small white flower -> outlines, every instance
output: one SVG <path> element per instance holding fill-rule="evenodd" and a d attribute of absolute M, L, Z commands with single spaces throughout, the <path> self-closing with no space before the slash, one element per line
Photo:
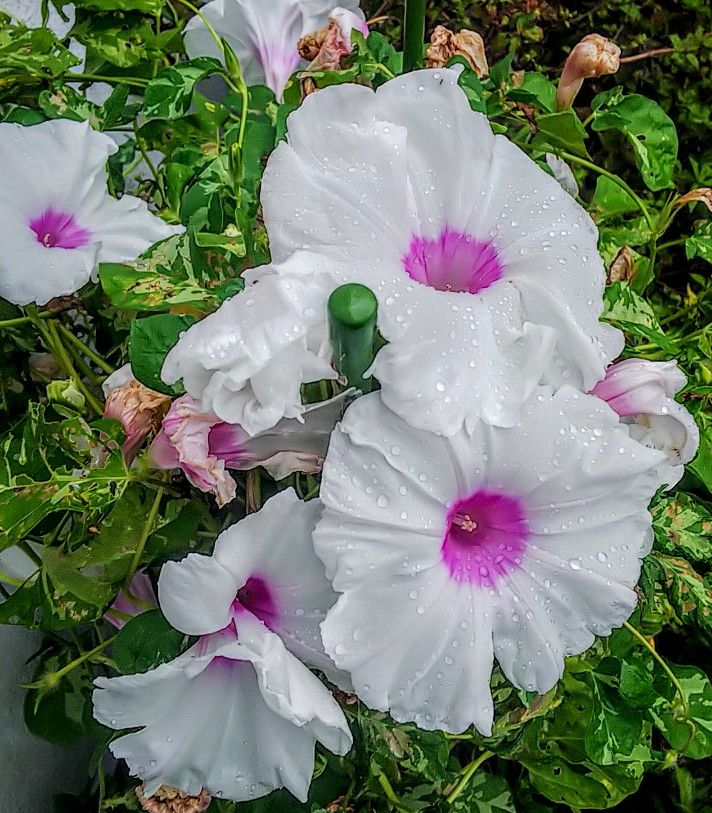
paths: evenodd
<path fill-rule="evenodd" d="M 313 538 L 336 591 L 342 594 L 322 625 L 324 646 L 339 667 L 350 672 L 356 693 L 369 707 L 389 711 L 396 720 L 457 733 L 474 724 L 484 735 L 490 734 L 494 715 L 489 681 L 495 656 L 509 681 L 522 690 L 545 692 L 563 675 L 564 657 L 585 651 L 595 639 L 619 628 L 635 607 L 640 561 L 652 544 L 651 519 L 646 506 L 660 484 L 657 468 L 665 456 L 632 440 L 604 402 L 564 385 L 555 393 L 540 387 L 522 409 L 520 420 L 510 429 L 482 423 L 448 438 L 414 429 L 387 408 L 377 393 L 362 397 L 349 407 L 329 446 L 322 483 L 323 514 Z"/>
<path fill-rule="evenodd" d="M 310 95 L 288 121 L 289 138 L 270 157 L 263 180 L 262 200 L 273 259 L 292 275 L 318 269 L 332 275 L 333 285 L 357 281 L 373 289 L 379 300 L 378 328 L 389 343 L 378 354 L 372 372 L 381 382 L 384 401 L 415 426 L 450 435 L 482 418 L 496 425 L 511 425 L 517 420 L 521 404 L 542 380 L 590 389 L 622 347 L 622 333 L 599 321 L 605 276 L 603 263 L 597 252 L 597 230 L 587 213 L 549 176 L 503 135 L 494 136 L 485 116 L 471 111 L 454 70 L 425 70 L 386 82 L 375 92 L 355 84 L 330 87 Z M 285 260 L 302 247 L 313 255 L 301 257 L 301 272 Z"/>
<path fill-rule="evenodd" d="M 201 7 L 201 13 L 213 27 L 219 36 L 224 37 L 238 58 L 247 85 L 264 84 L 273 90 L 276 96 L 280 98 L 289 77 L 300 65 L 305 66 L 306 62 L 300 59 L 297 46 L 302 37 L 319 29 L 326 23 L 333 8 L 340 25 L 353 25 L 353 19 L 345 16 L 344 12 L 352 12 L 361 21 L 365 20 L 357 0 L 350 0 L 336 10 L 329 0 L 212 0 Z M 196 16 L 187 25 L 184 34 L 186 53 L 192 58 L 203 55 L 218 58 L 223 57 L 215 41 L 202 20 Z"/>
<path fill-rule="evenodd" d="M 110 137 L 90 129 L 89 124 L 65 120 L 52 120 L 28 127 L 13 123 L 0 123 L 0 239 L 3 249 L 0 259 L 0 295 L 16 304 L 44 303 L 56 296 L 73 294 L 92 278 L 98 262 L 122 262 L 134 259 L 152 244 L 181 230 L 168 225 L 149 211 L 144 201 L 127 195 L 117 201 L 107 191 L 106 160 L 118 149 Z"/>
<path fill-rule="evenodd" d="M 216 311 L 187 330 L 167 355 L 162 372 L 163 381 L 174 383 L 181 378 L 187 393 L 199 400 L 204 413 L 212 413 L 222 421 L 240 426 L 251 436 L 274 427 L 282 418 L 299 418 L 304 411 L 300 391 L 301 383 L 338 377 L 330 364 L 331 352 L 327 334 L 325 303 L 330 284 L 328 276 L 312 275 L 305 279 L 283 275 L 267 274 L 225 303 Z"/>
<path fill-rule="evenodd" d="M 351 747 L 351 735 L 342 711 L 328 690 L 297 658 L 340 678 L 322 649 L 318 626 L 334 597 L 311 545 L 311 535 L 320 510 L 319 502 L 302 503 L 290 489 L 270 499 L 261 510 L 228 529 L 217 540 L 213 556 L 190 554 L 181 562 L 168 562 L 161 572 L 158 591 L 161 609 L 173 627 L 187 634 L 200 636 L 197 644 L 176 659 L 147 673 L 95 681 L 94 714 L 98 721 L 114 729 L 141 728 L 114 741 L 110 747 L 115 756 L 126 760 L 132 773 L 143 780 L 147 797 L 165 783 L 192 796 L 202 792 L 237 801 L 250 800 L 284 786 L 304 802 L 313 772 L 315 741 L 342 755 Z"/>
<path fill-rule="evenodd" d="M 611 365 L 606 372 L 604 379 L 596 384 L 590 393 L 606 401 L 628 427 L 631 436 L 644 445 L 666 452 L 669 468 L 667 476 L 669 486 L 675 484 L 684 474 L 684 465 L 693 459 L 699 446 L 699 430 L 693 417 L 685 407 L 674 400 L 674 395 L 686 385 L 686 378 L 675 361 L 655 362 L 642 359 L 629 358 Z"/>

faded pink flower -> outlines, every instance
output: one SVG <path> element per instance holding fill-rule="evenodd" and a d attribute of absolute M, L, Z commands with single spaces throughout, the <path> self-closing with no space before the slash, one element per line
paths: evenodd
<path fill-rule="evenodd" d="M 306 407 L 302 420 L 284 419 L 271 428 L 251 436 L 240 426 L 227 423 L 201 408 L 200 403 L 187 394 L 173 402 L 150 449 L 150 459 L 156 467 L 164 469 L 180 468 L 196 489 L 215 494 L 219 507 L 229 503 L 235 496 L 235 483 L 227 469 L 246 470 L 262 465 L 274 479 L 279 480 L 296 471 L 315 473 L 320 471 L 330 435 L 351 395 L 350 391 L 328 401 Z"/>
<path fill-rule="evenodd" d="M 586 36 L 572 49 L 565 63 L 558 86 L 555 103 L 557 110 L 563 110 L 571 107 L 586 78 L 591 78 L 616 73 L 620 65 L 620 48 L 615 44 L 603 36 L 594 33 Z"/>

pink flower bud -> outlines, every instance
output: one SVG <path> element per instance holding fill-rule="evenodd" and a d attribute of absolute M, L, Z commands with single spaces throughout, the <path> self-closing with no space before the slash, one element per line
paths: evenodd
<path fill-rule="evenodd" d="M 591 34 L 584 37 L 571 51 L 565 63 L 556 94 L 556 110 L 564 110 L 571 107 L 585 79 L 616 73 L 620 65 L 620 48 L 604 37 L 598 34 Z"/>
<path fill-rule="evenodd" d="M 104 618 L 120 630 L 128 620 L 124 616 L 135 616 L 150 608 L 158 606 L 156 595 L 150 580 L 145 571 L 139 570 L 134 575 L 128 587 L 122 590 L 116 598 L 109 611 L 105 614 Z M 112 612 L 117 611 L 122 615 L 116 615 Z"/>
<path fill-rule="evenodd" d="M 301 57 L 310 61 L 307 70 L 340 70 L 342 58 L 352 53 L 351 36 L 353 30 L 357 30 L 367 37 L 369 32 L 368 27 L 364 20 L 356 14 L 344 8 L 336 7 L 329 16 L 328 22 L 320 29 L 304 37 L 299 41 L 298 48 Z"/>
<path fill-rule="evenodd" d="M 678 467 L 692 460 L 696 453 L 699 443 L 699 431 L 692 416 L 685 407 L 675 401 L 674 396 L 686 383 L 686 378 L 679 369 L 676 361 L 654 362 L 641 359 L 626 359 L 610 366 L 603 380 L 597 383 L 591 392 L 608 403 L 629 427 L 630 435 L 645 445 L 665 452 L 672 466 Z"/>

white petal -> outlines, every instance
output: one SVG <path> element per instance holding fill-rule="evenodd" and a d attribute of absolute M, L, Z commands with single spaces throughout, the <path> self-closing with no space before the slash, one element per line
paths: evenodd
<path fill-rule="evenodd" d="M 270 598 L 258 609 L 249 608 L 280 636 L 289 650 L 306 663 L 325 672 L 329 679 L 341 686 L 348 686 L 348 682 L 324 652 L 318 627 L 337 598 L 326 578 L 323 565 L 314 552 L 312 534 L 321 510 L 321 503 L 317 500 L 304 503 L 290 487 L 269 499 L 259 512 L 249 515 L 222 533 L 215 542 L 214 559 L 230 573 L 238 587 L 244 586 L 252 576 L 264 582 Z"/>
<path fill-rule="evenodd" d="M 590 387 L 603 375 L 606 365 L 622 347 L 622 333 L 599 322 L 605 274 L 597 249 L 597 232 L 589 216 L 555 181 L 507 139 L 493 136 L 485 117 L 471 111 L 453 70 L 414 72 L 383 84 L 374 95 L 362 88 L 341 85 L 310 96 L 288 121 L 288 139 L 270 157 L 263 181 L 262 201 L 273 256 L 282 261 L 301 246 L 325 259 L 337 284 L 357 281 L 370 287 L 379 299 L 379 329 L 389 343 L 379 354 L 372 370 L 381 383 L 385 402 L 414 426 L 450 436 L 481 418 L 499 427 L 515 424 L 520 407 L 540 380 Z M 448 231 L 493 247 L 504 276 L 475 293 L 438 289 L 411 279 L 403 263 L 413 237 L 434 240 Z"/>
<path fill-rule="evenodd" d="M 172 626 L 189 635 L 203 635 L 223 629 L 229 622 L 231 617 L 230 610 L 240 585 L 215 557 L 192 553 L 179 562 L 167 562 L 162 568 L 158 584 L 159 603 L 162 611 Z"/>
<path fill-rule="evenodd" d="M 310 331 L 315 324 L 324 321 L 325 302 L 330 288 L 321 277 L 305 280 L 289 275 L 282 278 L 267 273 L 260 280 L 223 304 L 220 309 L 187 330 L 167 355 L 162 374 L 166 382 L 173 383 L 180 379 L 191 396 L 202 401 L 202 408 L 229 423 L 238 424 L 250 434 L 255 434 L 273 426 L 284 417 L 297 417 L 303 410 L 300 395 L 301 383 L 337 376 L 326 359 L 309 346 Z"/>

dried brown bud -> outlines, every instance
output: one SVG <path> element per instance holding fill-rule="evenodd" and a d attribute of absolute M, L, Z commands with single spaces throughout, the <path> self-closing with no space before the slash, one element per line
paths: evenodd
<path fill-rule="evenodd" d="M 298 51 L 301 57 L 310 62 L 315 59 L 320 50 L 324 40 L 326 27 L 314 32 L 306 35 L 299 40 L 298 45 Z"/>
<path fill-rule="evenodd" d="M 620 65 L 620 48 L 609 40 L 598 34 L 591 34 L 584 37 L 571 51 L 565 63 L 558 87 L 556 98 L 556 110 L 563 110 L 571 107 L 585 79 L 616 73 Z"/>
<path fill-rule="evenodd" d="M 712 188 L 703 187 L 692 190 L 674 201 L 672 205 L 676 208 L 686 205 L 690 203 L 701 202 L 712 212 Z"/>
<path fill-rule="evenodd" d="M 431 43 L 426 52 L 426 67 L 431 68 L 443 68 L 453 56 L 461 56 L 466 60 L 479 78 L 487 77 L 489 70 L 483 39 L 478 33 L 464 29 L 455 33 L 441 25 L 437 25 L 431 36 Z"/>
<path fill-rule="evenodd" d="M 104 411 L 104 417 L 120 421 L 124 429 L 125 437 L 122 449 L 125 459 L 129 462 L 134 458 L 143 441 L 152 429 L 156 432 L 171 401 L 170 397 L 149 389 L 134 378 L 126 384 L 113 389 L 107 394 Z"/>
<path fill-rule="evenodd" d="M 617 282 L 623 282 L 631 280 L 634 275 L 636 270 L 635 263 L 635 258 L 631 250 L 628 246 L 623 246 L 618 253 L 610 265 L 607 276 L 607 283 L 610 284 Z"/>
<path fill-rule="evenodd" d="M 178 790 L 166 785 L 161 786 L 154 795 L 145 798 L 143 784 L 136 789 L 136 795 L 143 809 L 149 813 L 204 813 L 211 804 L 211 796 L 204 790 L 197 796 L 189 796 Z"/>

